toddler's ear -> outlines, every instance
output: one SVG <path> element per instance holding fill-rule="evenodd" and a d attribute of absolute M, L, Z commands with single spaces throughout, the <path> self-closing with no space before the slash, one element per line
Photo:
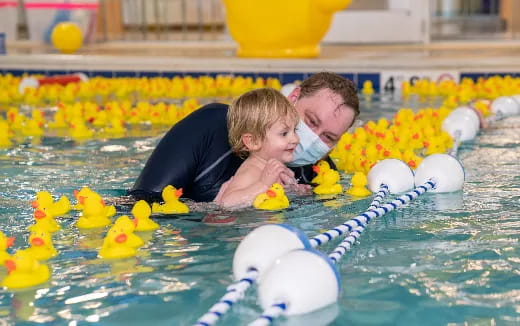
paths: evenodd
<path fill-rule="evenodd" d="M 242 135 L 242 141 L 245 147 L 248 151 L 255 151 L 260 149 L 261 144 L 262 143 L 255 138 L 251 133 L 246 133 Z"/>

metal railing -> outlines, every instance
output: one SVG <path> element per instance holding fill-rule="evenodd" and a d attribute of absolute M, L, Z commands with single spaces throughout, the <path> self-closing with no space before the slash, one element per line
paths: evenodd
<path fill-rule="evenodd" d="M 431 40 L 478 40 L 501 39 L 516 39 L 520 38 L 520 13 L 513 12 L 518 4 L 516 0 L 432 0 L 431 5 Z"/>
<path fill-rule="evenodd" d="M 101 20 L 97 27 L 102 29 L 98 34 L 102 40 L 120 39 L 125 40 L 212 40 L 222 37 L 225 23 L 223 9 L 220 0 L 100 0 L 99 12 Z M 116 17 L 119 22 L 119 27 L 111 23 L 111 17 Z"/>

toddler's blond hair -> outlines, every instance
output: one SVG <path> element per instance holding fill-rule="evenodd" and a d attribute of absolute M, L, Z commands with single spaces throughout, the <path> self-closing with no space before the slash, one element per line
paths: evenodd
<path fill-rule="evenodd" d="M 287 98 L 278 91 L 271 88 L 260 88 L 245 93 L 234 100 L 229 108 L 227 115 L 227 121 L 229 140 L 232 150 L 240 156 L 245 158 L 249 153 L 242 140 L 242 136 L 247 133 L 252 134 L 255 141 L 263 141 L 266 135 L 266 131 L 279 119 L 284 119 L 287 124 L 295 124 L 299 121 L 299 117 L 293 105 L 289 102 Z"/>

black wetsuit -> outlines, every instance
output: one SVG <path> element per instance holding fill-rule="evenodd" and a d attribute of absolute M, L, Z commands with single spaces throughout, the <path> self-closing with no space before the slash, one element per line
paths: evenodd
<path fill-rule="evenodd" d="M 212 201 L 217 194 L 222 184 L 233 176 L 243 161 L 232 152 L 228 141 L 227 116 L 228 105 L 217 103 L 211 103 L 195 111 L 173 126 L 162 139 L 154 150 L 129 193 L 136 199 L 144 199 L 150 202 L 155 201 L 160 201 L 162 189 L 169 184 L 179 188 L 183 188 L 183 196 L 198 201 Z M 312 164 L 302 167 L 292 168 L 299 183 L 309 183 L 315 174 L 312 170 Z"/>

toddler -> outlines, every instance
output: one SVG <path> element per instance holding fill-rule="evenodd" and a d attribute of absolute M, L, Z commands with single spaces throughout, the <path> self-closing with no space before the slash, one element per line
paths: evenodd
<path fill-rule="evenodd" d="M 237 207 L 250 206 L 257 195 L 266 191 L 276 182 L 292 186 L 304 188 L 306 185 L 297 185 L 293 172 L 284 165 L 293 160 L 293 153 L 299 141 L 296 131 L 296 127 L 299 121 L 299 117 L 293 105 L 277 90 L 269 88 L 263 88 L 250 91 L 235 99 L 229 108 L 227 118 L 229 140 L 232 150 L 239 155 L 247 158 L 242 164 L 233 177 L 222 185 L 215 199 L 216 203 L 224 207 Z"/>

